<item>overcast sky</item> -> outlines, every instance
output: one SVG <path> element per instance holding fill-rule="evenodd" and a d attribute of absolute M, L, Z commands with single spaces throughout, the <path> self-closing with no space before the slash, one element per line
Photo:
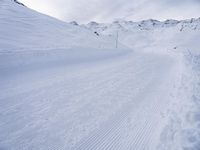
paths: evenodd
<path fill-rule="evenodd" d="M 86 23 L 91 21 L 104 22 L 111 22 L 116 19 L 123 19 L 135 21 L 152 18 L 153 19 L 163 20 L 168 19 L 183 19 L 195 17 L 200 17 L 200 0 L 19 0 L 29 7 L 38 11 L 60 19 L 69 22 L 74 20 L 80 23 Z"/>

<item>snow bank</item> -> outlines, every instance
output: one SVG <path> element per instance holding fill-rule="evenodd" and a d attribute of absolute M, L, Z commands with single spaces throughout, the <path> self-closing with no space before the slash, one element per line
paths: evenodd
<path fill-rule="evenodd" d="M 193 37 L 186 41 L 182 41 L 181 47 L 176 49 L 176 53 L 178 53 L 181 58 L 182 66 L 182 74 L 180 79 L 179 84 L 176 88 L 176 90 L 173 95 L 173 100 L 170 107 L 166 113 L 169 119 L 161 135 L 160 142 L 157 148 L 160 150 L 183 150 L 181 149 L 188 150 L 199 150 L 200 146 L 200 88 L 200 51 L 199 47 L 200 45 L 198 41 L 199 34 L 193 33 Z M 192 34 L 191 33 L 187 33 L 188 37 Z"/>

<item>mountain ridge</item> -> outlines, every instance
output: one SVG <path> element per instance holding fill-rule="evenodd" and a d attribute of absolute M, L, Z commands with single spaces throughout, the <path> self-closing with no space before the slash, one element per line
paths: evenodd
<path fill-rule="evenodd" d="M 87 24 L 81 26 L 84 26 L 89 29 L 95 31 L 100 32 L 100 34 L 107 30 L 111 29 L 118 30 L 150 30 L 166 28 L 173 27 L 179 27 L 177 28 L 181 31 L 189 28 L 193 30 L 200 30 L 200 17 L 198 18 L 194 18 L 182 20 L 176 20 L 170 19 L 163 21 L 156 20 L 152 19 L 145 20 L 137 22 L 122 20 L 117 20 L 111 23 L 100 23 L 92 21 Z"/>

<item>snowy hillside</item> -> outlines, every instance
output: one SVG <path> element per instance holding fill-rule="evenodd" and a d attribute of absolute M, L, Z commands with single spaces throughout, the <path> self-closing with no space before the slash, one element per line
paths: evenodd
<path fill-rule="evenodd" d="M 29 9 L 12 1 L 6 0 L 1 0 L 0 3 L 1 3 L 0 8 L 1 8 L 0 13 L 1 18 L 0 22 L 1 26 L 0 30 L 1 34 L 0 36 L 1 40 L 1 50 L 9 50 L 15 47 L 15 50 L 22 50 L 30 47 L 37 49 L 39 46 L 40 50 L 43 46 L 44 49 L 51 48 L 51 49 L 55 47 L 58 48 L 67 47 L 71 48 L 72 47 L 80 47 L 78 46 L 98 48 L 102 45 L 106 48 L 113 48 L 113 43 L 112 46 L 110 42 L 113 39 L 101 39 L 91 32 L 85 29 L 65 23 L 45 15 L 39 13 Z M 12 41 L 12 43 L 5 43 L 8 41 Z M 40 45 L 37 44 L 40 43 Z"/>
<path fill-rule="evenodd" d="M 80 25 L 76 22 L 66 23 L 34 11 L 12 0 L 0 0 L 0 150 L 129 150 L 199 150 L 200 146 L 200 51 L 200 19 L 182 20 L 184 21 L 169 20 L 162 22 L 154 20 L 149 20 L 138 22 L 119 20 L 109 24 L 92 22 L 86 25 Z M 118 45 L 116 48 L 117 34 L 118 32 Z"/>
<path fill-rule="evenodd" d="M 6 75 L 11 74 L 11 72 L 19 71 L 18 66 L 22 70 L 26 68 L 34 67 L 38 67 L 43 68 L 47 66 L 49 62 L 56 61 L 60 61 L 60 63 L 71 63 L 75 61 L 76 63 L 92 59 L 105 58 L 110 55 L 118 55 L 119 53 L 123 53 L 128 50 L 125 46 L 119 45 L 123 50 L 118 50 L 112 51 L 115 47 L 115 39 L 110 37 L 100 37 L 88 30 L 81 27 L 72 25 L 58 20 L 54 18 L 41 14 L 30 9 L 22 5 L 10 0 L 0 0 L 0 17 L 1 15 L 0 24 L 0 69 L 3 73 L 0 75 Z M 8 69 L 8 68 L 12 68 L 12 71 Z"/>

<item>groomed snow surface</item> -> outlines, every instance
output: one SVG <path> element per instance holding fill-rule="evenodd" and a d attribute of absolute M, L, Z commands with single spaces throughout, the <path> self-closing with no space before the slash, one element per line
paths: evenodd
<path fill-rule="evenodd" d="M 120 24 L 127 26 L 126 31 L 117 25 L 117 29 L 111 25 L 104 30 L 105 26 L 98 27 L 99 37 L 94 33 L 95 29 L 83 26 L 68 24 L 33 11 L 12 1 L 0 0 L 0 118 L 0 150 L 200 150 L 200 42 L 200 30 L 192 25 L 192 21 L 183 21 L 186 28 L 182 29 L 181 25 L 175 21 L 168 21 L 167 27 L 162 25 L 151 27 L 152 20 L 143 23 L 144 29 L 136 28 L 134 24 Z M 119 46 L 115 49 L 115 36 L 117 30 L 119 33 Z M 197 20 L 194 25 L 199 25 Z"/>

